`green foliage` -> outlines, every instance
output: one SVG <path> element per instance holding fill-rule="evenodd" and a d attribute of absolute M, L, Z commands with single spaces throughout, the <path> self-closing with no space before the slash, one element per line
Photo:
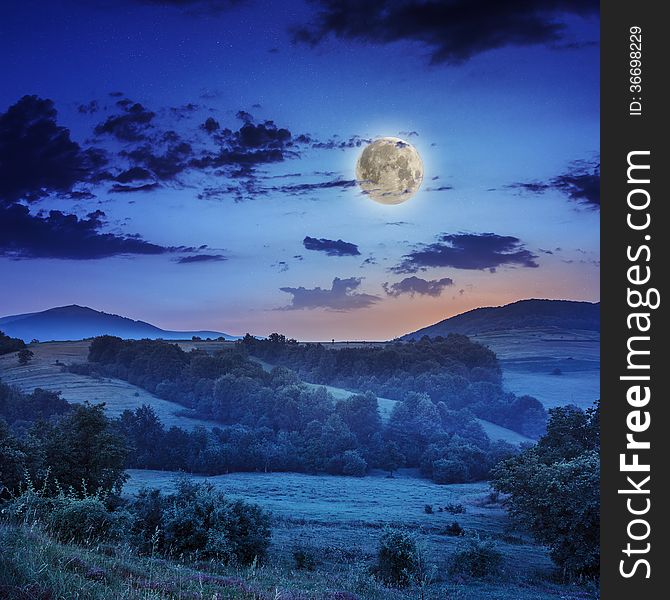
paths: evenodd
<path fill-rule="evenodd" d="M 4 506 L 4 513 L 12 522 L 30 525 L 39 524 L 44 531 L 60 542 L 84 545 L 96 544 L 103 541 L 118 540 L 123 536 L 130 518 L 126 511 L 111 512 L 107 505 L 107 498 L 98 494 L 79 494 L 62 490 L 55 496 L 50 496 L 46 484 L 37 490 L 29 479 L 23 483 L 21 492 L 13 496 Z"/>
<path fill-rule="evenodd" d="M 26 348 L 22 348 L 17 355 L 19 365 L 26 365 L 33 359 L 34 353 L 30 350 Z"/>
<path fill-rule="evenodd" d="M 379 543 L 377 557 L 377 562 L 373 570 L 376 576 L 387 585 L 398 587 L 405 587 L 409 585 L 419 569 L 419 561 L 417 545 L 413 536 L 404 530 L 396 529 L 386 529 L 382 534 Z"/>
<path fill-rule="evenodd" d="M 312 547 L 302 544 L 294 546 L 292 553 L 296 569 L 301 570 L 313 571 L 316 569 L 318 562 L 317 556 L 315 551 Z"/>
<path fill-rule="evenodd" d="M 362 346 L 333 348 L 320 344 L 297 343 L 278 334 L 272 334 L 266 341 L 247 336 L 238 344 L 250 354 L 272 363 L 291 368 L 306 380 L 356 390 L 369 390 L 381 397 L 402 400 L 410 393 L 426 394 L 435 405 L 442 403 L 451 410 L 469 409 L 473 414 L 532 437 L 536 437 L 543 433 L 546 414 L 542 405 L 538 400 L 527 396 L 519 398 L 503 390 L 499 362 L 492 351 L 462 335 L 452 333 L 446 337 L 424 338 L 416 342 L 398 342 L 382 346 Z"/>
<path fill-rule="evenodd" d="M 0 498 L 9 494 L 18 488 L 23 478 L 28 462 L 28 450 L 25 443 L 18 440 L 11 432 L 5 420 L 0 417 Z"/>
<path fill-rule="evenodd" d="M 357 450 L 348 450 L 344 452 L 343 457 L 342 474 L 351 476 L 362 477 L 366 474 L 367 468 L 367 463 Z"/>
<path fill-rule="evenodd" d="M 146 490 L 140 493 L 130 506 L 134 519 L 131 529 L 135 539 L 143 551 L 156 550 L 171 557 L 214 558 L 223 562 L 247 565 L 264 558 L 270 541 L 270 516 L 256 505 L 237 500 L 229 500 L 209 483 L 197 485 L 183 479 L 178 481 L 176 493 L 163 498 L 158 490 Z"/>
<path fill-rule="evenodd" d="M 460 503 L 448 503 L 443 509 L 451 514 L 462 514 L 466 512 L 464 505 Z"/>
<path fill-rule="evenodd" d="M 14 338 L 7 336 L 4 332 L 0 331 L 0 355 L 7 354 L 14 352 L 19 351 L 25 348 L 25 344 L 24 341 L 18 338 Z"/>
<path fill-rule="evenodd" d="M 451 556 L 449 562 L 449 572 L 452 576 L 467 577 L 478 579 L 492 578 L 500 575 L 503 559 L 502 554 L 491 540 L 482 540 L 478 537 L 472 537 L 463 541 Z"/>
<path fill-rule="evenodd" d="M 451 536 L 463 536 L 465 533 L 465 531 L 461 525 L 457 521 L 453 521 L 452 523 L 443 530 L 444 534 Z"/>
<path fill-rule="evenodd" d="M 20 421 L 34 421 L 42 419 L 46 420 L 55 415 L 63 414 L 69 411 L 70 407 L 69 403 L 60 397 L 60 393 L 37 388 L 29 395 L 0 381 L 0 416 L 10 424 Z"/>
<path fill-rule="evenodd" d="M 444 484 L 461 483 L 468 480 L 469 473 L 466 465 L 461 462 L 455 460 L 439 459 L 432 463 L 432 480 L 439 484 Z"/>
<path fill-rule="evenodd" d="M 53 500 L 53 506 L 48 515 L 47 529 L 55 538 L 62 542 L 80 544 L 92 544 L 120 538 L 129 519 L 129 515 L 124 511 L 110 512 L 102 499 L 96 496 L 88 496 L 81 498 L 66 496 L 61 496 Z"/>
<path fill-rule="evenodd" d="M 85 404 L 73 406 L 73 410 L 54 425 L 43 428 L 39 433 L 45 457 L 46 466 L 50 467 L 52 479 L 64 489 L 70 488 L 80 491 L 100 491 L 104 492 L 119 491 L 126 478 L 124 471 L 128 449 L 126 440 L 119 434 L 113 431 L 111 422 L 104 413 L 104 404 L 94 405 Z"/>
<path fill-rule="evenodd" d="M 572 578 L 580 576 L 597 577 L 599 570 L 600 467 L 599 458 L 598 408 L 583 412 L 573 406 L 551 410 L 546 434 L 536 446 L 500 464 L 495 470 L 493 484 L 495 489 L 509 495 L 507 505 L 513 517 L 531 530 L 538 541 L 549 546 L 552 559 L 562 568 L 565 577 Z"/>

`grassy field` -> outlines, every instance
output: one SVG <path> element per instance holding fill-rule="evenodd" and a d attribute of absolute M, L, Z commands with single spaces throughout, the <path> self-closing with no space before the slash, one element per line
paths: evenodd
<path fill-rule="evenodd" d="M 588 331 L 556 331 L 549 329 L 525 329 L 516 331 L 491 332 L 472 337 L 477 341 L 491 348 L 498 356 L 503 372 L 503 380 L 505 388 L 519 395 L 526 394 L 536 397 L 548 408 L 572 403 L 583 408 L 589 408 L 600 396 L 600 337 L 598 332 Z M 554 374 L 557 369 L 561 374 Z"/>
<path fill-rule="evenodd" d="M 535 443 L 535 440 L 511 430 L 482 419 L 477 419 L 490 439 L 494 441 L 501 440 L 514 444 L 527 443 Z M 378 397 L 378 405 L 381 418 L 385 423 L 390 417 L 391 413 L 398 401 L 388 398 Z M 351 396 L 355 392 L 332 386 L 306 383 L 310 388 L 325 387 L 328 391 L 336 400 L 345 399 Z M 270 371 L 274 366 L 257 358 L 252 359 L 259 363 L 266 371 Z"/>
<path fill-rule="evenodd" d="M 470 337 L 491 348 L 498 356 L 503 372 L 503 381 L 506 389 L 519 395 L 527 394 L 536 397 L 547 409 L 571 403 L 587 409 L 600 397 L 600 336 L 598 332 L 577 330 L 535 329 L 524 329 L 488 332 Z M 189 342 L 179 342 L 186 351 L 197 346 L 210 352 L 232 347 L 235 342 Z M 324 346 L 337 349 L 350 347 L 385 347 L 389 342 L 322 342 Z M 380 409 L 382 414 L 390 412 L 392 404 L 383 405 L 384 399 L 380 399 Z M 337 399 L 338 388 L 328 388 Z M 554 369 L 560 369 L 561 375 L 553 375 Z"/>
<path fill-rule="evenodd" d="M 185 408 L 177 404 L 161 399 L 143 389 L 122 380 L 110 378 L 99 379 L 62 371 L 62 365 L 86 362 L 90 341 L 75 341 L 71 342 L 50 342 L 29 345 L 35 356 L 28 365 L 19 366 L 15 353 L 0 356 L 0 379 L 28 393 L 38 387 L 54 391 L 60 391 L 65 399 L 74 403 L 82 403 L 86 401 L 93 403 L 105 402 L 110 416 L 117 416 L 127 409 L 132 410 L 143 404 L 151 405 L 167 427 L 178 426 L 189 430 L 200 424 L 207 427 L 216 426 L 215 422 L 184 416 Z M 533 443 L 532 439 L 482 419 L 478 419 L 487 434 L 493 440 L 503 440 L 513 443 Z M 212 352 L 220 349 L 232 347 L 232 342 L 187 342 L 178 342 L 186 352 L 196 347 Z M 386 398 L 378 398 L 379 408 L 382 420 L 387 421 L 397 401 Z M 349 398 L 354 392 L 336 387 L 305 383 L 310 387 L 325 387 L 336 400 Z M 525 373 L 506 373 L 505 377 L 529 378 Z M 271 370 L 273 366 L 259 359 L 253 359 L 267 370 Z M 535 382 L 531 373 L 531 387 Z"/>
<path fill-rule="evenodd" d="M 179 405 L 159 398 L 143 389 L 121 380 L 109 378 L 99 379 L 62 371 L 62 364 L 81 363 L 87 360 L 89 342 L 85 341 L 76 342 L 57 342 L 32 344 L 28 347 L 34 354 L 33 360 L 27 365 L 18 365 L 16 353 L 0 356 L 0 379 L 8 384 L 16 386 L 23 391 L 29 392 L 38 387 L 49 390 L 62 392 L 62 397 L 71 403 L 96 403 L 105 402 L 108 413 L 112 416 L 117 416 L 127 409 L 133 410 L 143 404 L 151 405 L 167 427 L 178 426 L 187 429 L 191 429 L 198 425 L 211 426 L 216 423 L 179 415 L 186 409 Z"/>
<path fill-rule="evenodd" d="M 384 525 L 402 526 L 414 533 L 427 558 L 433 579 L 424 592 L 426 599 L 481 599 L 516 600 L 552 598 L 578 599 L 588 597 L 584 590 L 547 583 L 554 569 L 545 550 L 532 542 L 526 535 L 509 529 L 509 520 L 500 505 L 489 503 L 487 483 L 440 486 L 418 477 L 411 470 L 403 470 L 392 479 L 379 472 L 363 478 L 320 475 L 240 473 L 206 478 L 230 497 L 252 501 L 271 511 L 274 516 L 273 538 L 268 561 L 285 585 L 309 590 L 342 589 L 358 593 L 361 598 L 420 598 L 418 590 L 402 592 L 380 589 L 369 576 L 368 569 L 374 560 L 378 540 Z M 444 529 L 456 520 L 468 533 L 493 538 L 504 556 L 504 576 L 497 583 L 473 581 L 454 583 L 446 573 L 447 561 L 461 539 L 447 535 Z M 143 487 L 157 487 L 167 492 L 173 489 L 175 473 L 131 470 L 124 494 L 133 494 Z M 317 566 L 314 572 L 295 572 L 291 552 L 296 546 L 305 547 L 317 558 Z M 462 504 L 467 512 L 455 515 L 439 509 L 449 504 Z M 433 514 L 426 513 L 425 506 L 432 505 Z"/>

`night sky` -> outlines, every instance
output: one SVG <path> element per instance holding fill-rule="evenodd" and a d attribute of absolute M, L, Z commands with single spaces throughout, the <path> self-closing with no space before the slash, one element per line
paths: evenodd
<path fill-rule="evenodd" d="M 233 334 L 282 332 L 300 339 L 388 339 L 469 309 L 530 297 L 599 301 L 599 4 L 591 0 L 314 1 L 210 0 L 81 0 L 42 2 L 9 0 L 0 19 L 0 249 L 0 316 L 76 304 L 144 320 L 168 329 L 212 329 Z M 378 204 L 362 193 L 355 180 L 355 161 L 365 145 L 378 136 L 397 136 L 416 146 L 426 167 L 422 188 L 414 198 L 396 207 Z"/>

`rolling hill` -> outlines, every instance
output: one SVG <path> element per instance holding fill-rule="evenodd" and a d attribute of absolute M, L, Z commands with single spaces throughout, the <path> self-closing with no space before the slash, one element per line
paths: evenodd
<path fill-rule="evenodd" d="M 555 329 L 594 331 L 600 332 L 600 303 L 595 303 L 561 300 L 528 299 L 502 306 L 478 308 L 449 318 L 401 337 L 405 341 L 419 339 L 424 336 L 432 337 L 445 336 L 452 332 L 471 336 L 496 331 L 527 329 Z"/>
<path fill-rule="evenodd" d="M 41 312 L 7 316 L 0 318 L 0 330 L 12 337 L 16 337 L 28 342 L 34 339 L 41 341 L 70 340 L 79 340 L 102 335 L 112 335 L 128 339 L 160 338 L 168 340 L 190 339 L 194 336 L 205 338 L 216 338 L 223 337 L 229 340 L 238 339 L 234 336 L 214 331 L 174 331 L 164 330 L 145 322 L 76 305 L 72 305 L 49 309 Z"/>

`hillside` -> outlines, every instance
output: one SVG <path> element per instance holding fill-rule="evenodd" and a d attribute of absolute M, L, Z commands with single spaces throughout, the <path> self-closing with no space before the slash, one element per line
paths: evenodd
<path fill-rule="evenodd" d="M 227 334 L 213 331 L 174 331 L 164 330 L 145 322 L 76 305 L 72 305 L 49 309 L 41 312 L 7 316 L 0 318 L 0 330 L 12 337 L 16 337 L 28 342 L 34 339 L 41 341 L 70 340 L 79 340 L 102 335 L 113 335 L 127 339 L 160 338 L 169 340 L 190 339 L 194 336 L 205 338 L 216 338 L 237 339 Z"/>
<path fill-rule="evenodd" d="M 571 330 L 600 331 L 600 304 L 563 300 L 550 300 L 528 299 L 498 307 L 485 307 L 472 310 L 444 320 L 401 337 L 405 341 L 419 339 L 424 336 L 434 337 L 457 333 L 471 336 L 494 331 L 526 329 L 532 328 L 541 329 L 553 328 Z"/>

